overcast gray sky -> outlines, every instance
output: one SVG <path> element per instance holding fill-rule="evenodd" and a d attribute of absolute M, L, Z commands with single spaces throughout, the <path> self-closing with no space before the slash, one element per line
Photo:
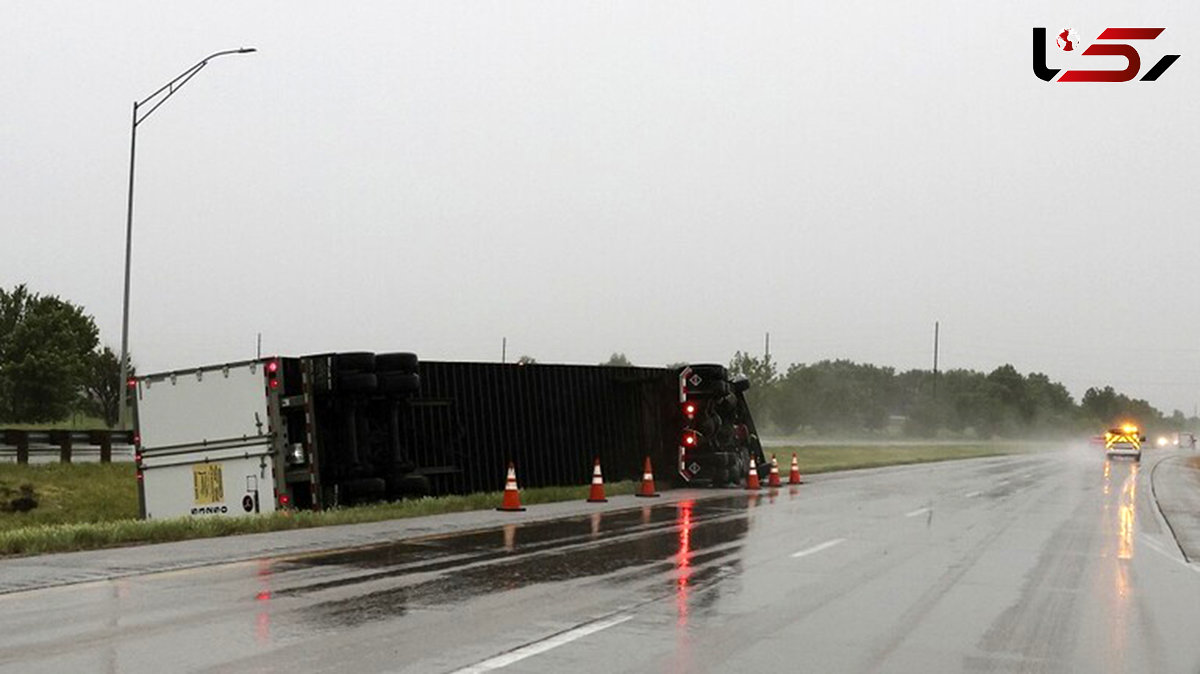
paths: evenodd
<path fill-rule="evenodd" d="M 769 329 L 773 355 L 784 364 L 842 357 L 905 368 L 929 366 L 933 321 L 942 321 L 942 366 L 988 370 L 1006 362 L 1065 381 L 1075 394 L 1106 382 L 1164 408 L 1191 411 L 1200 398 L 1200 315 L 1197 311 L 1197 107 L 1200 19 L 1190 3 L 1042 2 L 434 2 L 4 2 L 0 6 L 0 285 L 20 283 L 79 302 L 97 318 L 105 342 L 118 347 L 130 106 L 210 52 L 248 44 L 261 52 L 216 60 L 138 129 L 131 348 L 143 372 L 251 357 L 259 330 L 267 352 L 292 354 L 347 349 L 412 350 L 429 359 L 498 360 L 504 335 L 512 357 L 526 353 L 545 361 L 595 363 L 620 350 L 638 364 L 727 359 L 738 349 L 760 352 Z M 1073 28 L 1087 40 L 1107 26 L 1167 27 L 1156 41 L 1141 45 L 1145 70 L 1165 52 L 1183 56 L 1157 83 L 1045 84 L 1030 72 L 1031 27 Z M 1074 56 L 1051 49 L 1051 67 L 1087 67 Z M 1122 61 L 1091 57 L 1092 67 L 1119 67 Z"/>

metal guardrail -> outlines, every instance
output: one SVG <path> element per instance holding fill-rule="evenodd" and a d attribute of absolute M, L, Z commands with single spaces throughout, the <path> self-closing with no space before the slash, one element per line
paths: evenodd
<path fill-rule="evenodd" d="M 86 460 L 96 457 L 101 463 L 111 463 L 115 457 L 119 460 L 133 460 L 133 433 L 129 431 L 116 431 L 104 430 L 82 431 L 50 430 L 36 431 L 13 429 L 0 429 L 0 460 L 6 461 L 12 459 L 19 464 L 29 464 L 32 457 L 42 462 L 52 461 L 56 457 L 59 462 L 70 463 L 76 458 Z"/>

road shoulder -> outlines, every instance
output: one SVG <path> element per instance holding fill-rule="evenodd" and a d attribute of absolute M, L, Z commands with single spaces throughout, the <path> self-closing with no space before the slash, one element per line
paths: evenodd
<path fill-rule="evenodd" d="M 1155 464 L 1150 473 L 1154 496 L 1160 511 L 1185 558 L 1190 562 L 1200 562 L 1200 461 L 1200 457 L 1182 453 L 1167 457 Z"/>

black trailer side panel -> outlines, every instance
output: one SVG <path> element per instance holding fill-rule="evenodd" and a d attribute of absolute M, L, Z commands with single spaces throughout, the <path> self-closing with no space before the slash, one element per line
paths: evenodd
<path fill-rule="evenodd" d="M 677 402 L 677 373 L 666 368 L 611 367 L 544 364 L 521 365 L 484 363 L 424 361 L 420 364 L 421 394 L 409 403 L 405 442 L 416 466 L 451 469 L 434 477 L 435 491 L 461 493 L 502 489 L 508 461 L 514 462 L 521 486 L 584 485 L 590 478 L 593 458 L 600 457 L 607 481 L 641 478 L 643 460 L 650 455 L 659 480 L 671 479 L 681 420 Z"/>

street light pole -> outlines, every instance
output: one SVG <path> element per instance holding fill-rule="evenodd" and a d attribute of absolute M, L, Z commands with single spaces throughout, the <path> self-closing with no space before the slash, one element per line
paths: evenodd
<path fill-rule="evenodd" d="M 256 48 L 241 48 L 216 52 L 203 59 L 164 85 L 144 99 L 133 103 L 131 130 L 131 138 L 125 250 L 122 334 L 120 361 L 119 404 L 119 419 L 121 429 L 128 429 L 127 403 L 129 370 L 128 340 L 133 206 L 137 127 L 213 59 L 224 55 L 254 53 Z M 153 101 L 152 106 L 139 116 L 139 110 Z"/>

